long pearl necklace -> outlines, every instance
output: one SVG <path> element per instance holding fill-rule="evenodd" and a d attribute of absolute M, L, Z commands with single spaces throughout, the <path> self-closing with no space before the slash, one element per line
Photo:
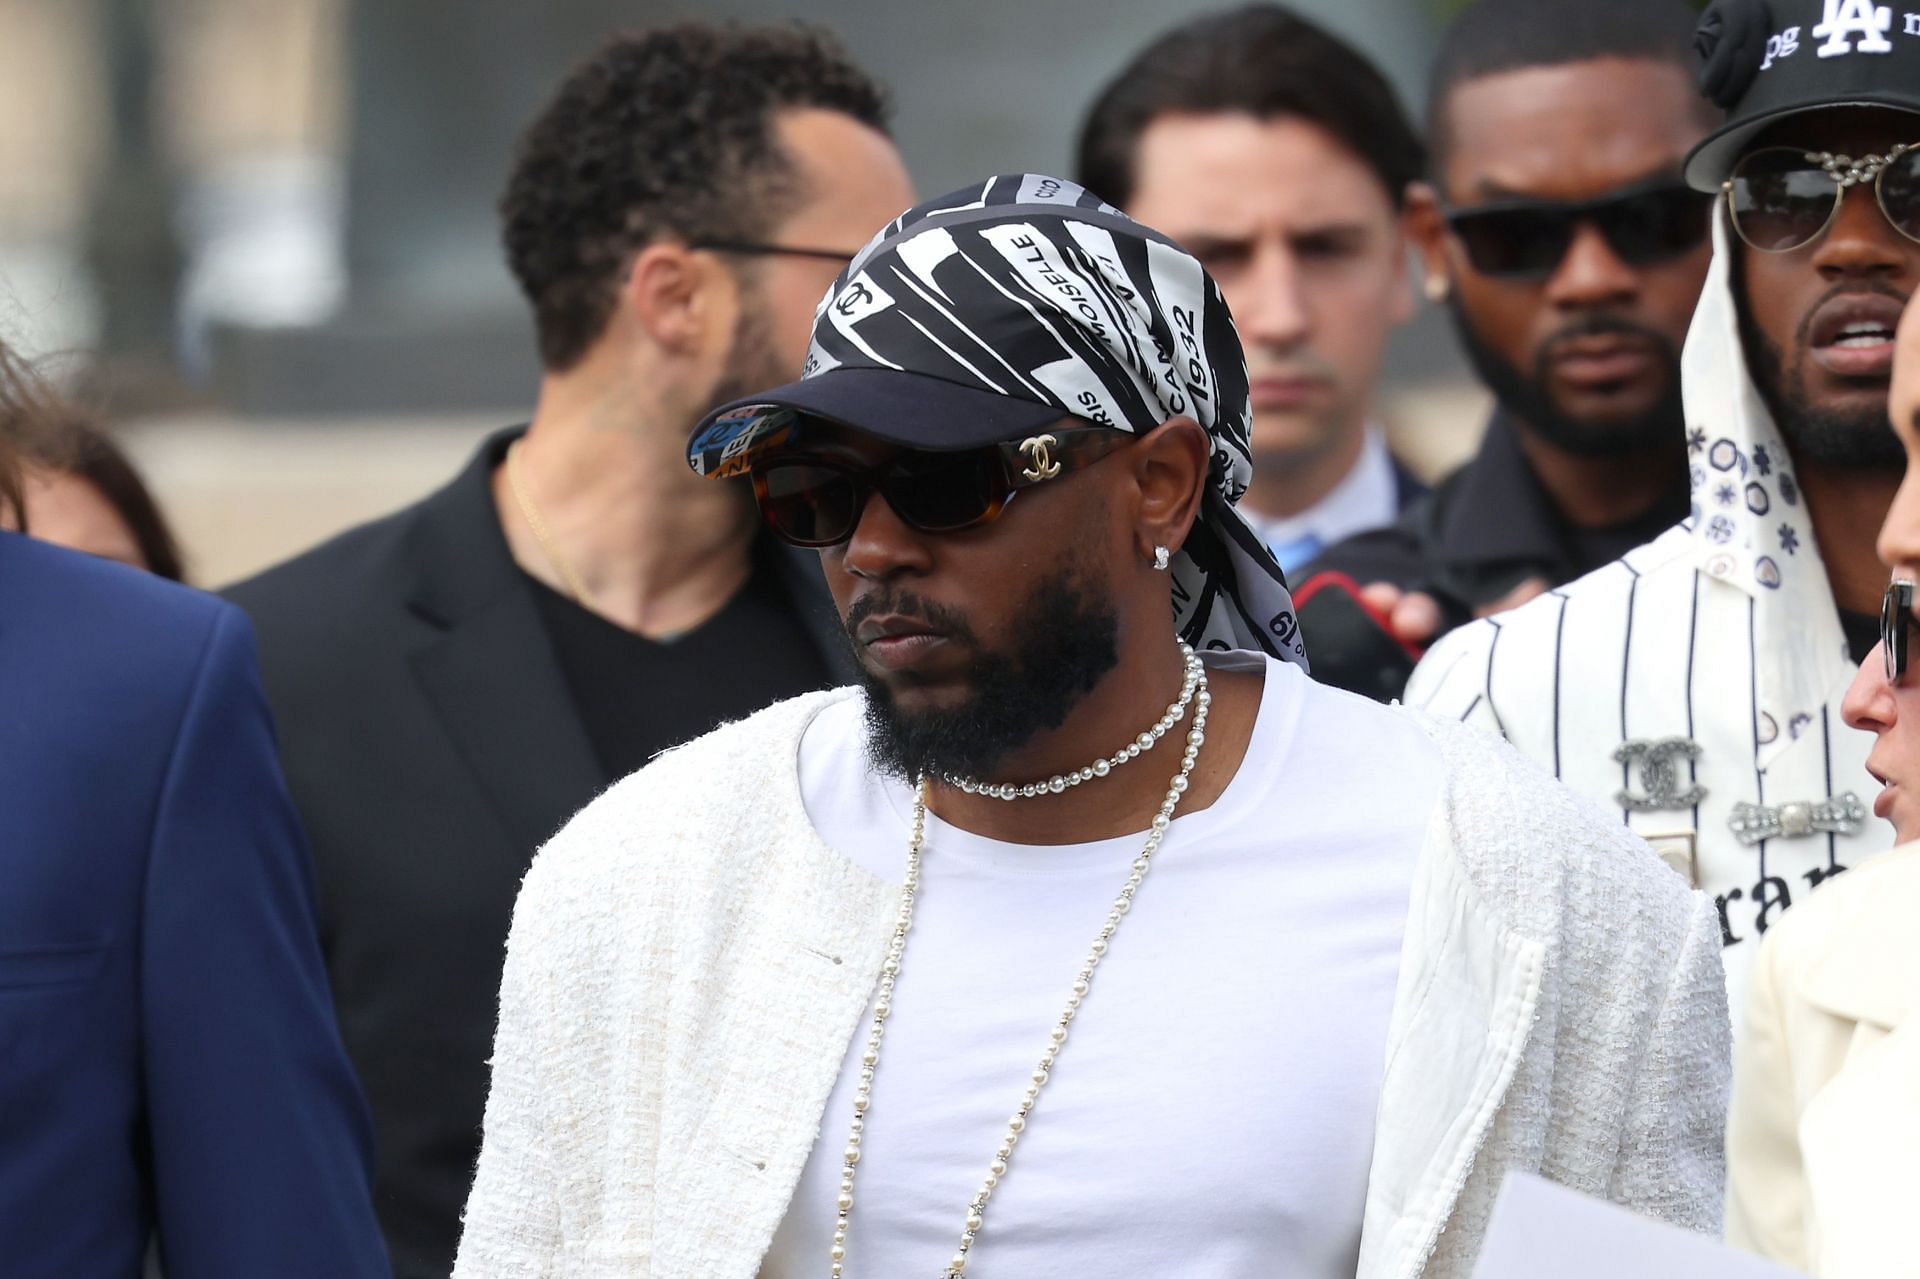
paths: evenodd
<path fill-rule="evenodd" d="M 1152 823 L 1147 839 L 1073 983 L 1069 997 L 994 1156 L 980 1188 L 968 1206 L 958 1250 L 943 1271 L 944 1279 L 962 1279 L 971 1249 L 981 1229 L 987 1204 L 1008 1168 L 1009 1161 L 1050 1074 L 1097 969 L 1146 874 L 1190 780 L 1202 744 L 1211 698 L 1204 670 L 1183 643 L 1189 678 L 1194 685 L 1171 710 L 1184 710 L 1187 699 L 1194 701 L 1193 720 L 1180 766 Z M 919 887 L 926 814 L 927 781 L 923 776 L 916 787 L 909 846 L 899 912 L 884 963 L 853 1105 L 854 1113 L 845 1151 L 831 1254 L 831 1279 L 843 1279 L 854 1187 L 878 1059 Z M 1048 785 L 1047 794 L 1060 788 Z"/>
<path fill-rule="evenodd" d="M 964 792 L 1009 800 L 1061 793 L 1069 788 L 1109 774 L 1112 770 L 1148 751 L 1184 716 L 1202 677 L 1202 667 L 1199 659 L 1184 641 L 1178 641 L 1183 660 L 1184 679 L 1181 693 L 1153 726 L 1109 757 L 1105 757 L 1079 769 L 1031 783 L 989 783 L 949 775 L 942 780 Z"/>

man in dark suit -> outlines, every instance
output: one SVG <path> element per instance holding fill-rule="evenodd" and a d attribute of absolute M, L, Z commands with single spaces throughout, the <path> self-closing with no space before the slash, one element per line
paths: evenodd
<path fill-rule="evenodd" d="M 0 530 L 0 1274 L 10 1279 L 136 1279 L 150 1250 L 169 1275 L 209 1279 L 378 1279 L 389 1271 L 371 1201 L 372 1150 L 367 1112 L 336 1029 L 315 929 L 312 875 L 278 765 L 246 620 L 236 608 L 146 573 Z M 0 529 L 18 528 L 23 512 L 9 440 L 21 415 L 39 412 L 22 371 L 0 346 Z"/>
<path fill-rule="evenodd" d="M 685 25 L 614 39 L 572 75 L 524 139 L 502 203 L 508 259 L 532 305 L 545 370 L 531 427 L 494 436 L 454 482 L 416 506 L 355 530 L 230 592 L 255 618 L 289 778 L 315 851 L 325 944 L 343 1033 L 372 1103 L 380 1158 L 375 1197 L 400 1279 L 448 1274 L 478 1143 L 503 946 L 519 881 L 537 846 L 599 791 L 662 750 L 775 700 L 843 679 L 842 639 L 816 567 L 763 536 L 748 492 L 704 486 L 684 465 L 684 437 L 703 411 L 748 387 L 776 384 L 800 373 L 814 305 L 855 249 L 913 200 L 876 85 L 824 37 L 792 30 Z"/>

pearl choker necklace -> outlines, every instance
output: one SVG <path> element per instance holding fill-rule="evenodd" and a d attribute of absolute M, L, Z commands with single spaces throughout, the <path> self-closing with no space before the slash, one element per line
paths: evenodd
<path fill-rule="evenodd" d="M 1145 842 L 1073 982 L 1069 996 L 994 1155 L 982 1184 L 968 1205 L 958 1249 L 942 1272 L 942 1279 L 963 1279 L 988 1203 L 1001 1180 L 1090 987 L 1093 976 L 1144 879 L 1195 767 L 1211 702 L 1204 670 L 1184 643 L 1189 686 L 1167 714 L 1176 721 L 1191 700 L 1195 710 L 1182 761 L 1152 822 Z M 927 782 L 923 776 L 916 787 L 909 847 L 898 915 L 883 964 L 853 1103 L 854 1114 L 845 1150 L 830 1257 L 830 1279 L 843 1279 L 856 1176 L 880 1052 L 920 884 L 921 855 L 927 812 Z M 1046 789 L 1053 793 L 1064 779 L 1055 777 Z M 1170 721 L 1163 718 L 1158 738 Z"/>
<path fill-rule="evenodd" d="M 1184 679 L 1181 693 L 1154 725 L 1111 756 L 1100 759 L 1075 771 L 1056 775 L 1047 780 L 1023 784 L 985 782 L 948 775 L 943 778 L 946 783 L 966 793 L 1011 800 L 1058 793 L 1098 777 L 1105 777 L 1114 769 L 1152 749 L 1169 730 L 1186 715 L 1188 707 L 1204 679 L 1201 661 L 1185 641 L 1178 641 L 1183 660 Z"/>

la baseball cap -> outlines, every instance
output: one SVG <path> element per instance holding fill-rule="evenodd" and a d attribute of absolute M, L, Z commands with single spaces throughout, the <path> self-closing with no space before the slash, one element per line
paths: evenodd
<path fill-rule="evenodd" d="M 1703 92 L 1729 113 L 1724 123 L 1694 148 L 1684 163 L 1686 182 L 1702 191 L 1716 191 L 1753 140 L 1770 126 L 1801 113 L 1849 106 L 1883 107 L 1920 114 L 1920 14 L 1865 0 L 1714 0 L 1696 30 L 1694 46 L 1701 59 L 1700 81 Z"/>

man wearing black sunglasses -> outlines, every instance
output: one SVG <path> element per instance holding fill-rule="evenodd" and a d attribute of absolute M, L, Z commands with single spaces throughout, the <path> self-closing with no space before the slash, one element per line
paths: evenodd
<path fill-rule="evenodd" d="M 519 1279 L 588 1255 L 625 1270 L 797 1277 L 1168 1274 L 1188 1279 L 1466 1279 L 1497 1187 L 1508 1168 L 1541 1171 L 1665 1219 L 1708 1231 L 1717 1225 L 1726 1028 L 1713 913 L 1631 838 L 1483 734 L 1374 704 L 1309 680 L 1285 583 L 1271 554 L 1237 508 L 1251 469 L 1247 364 L 1220 290 L 1193 256 L 1067 181 L 1010 173 L 919 206 L 861 251 L 822 304 L 806 378 L 723 406 L 688 441 L 688 460 L 705 476 L 751 475 L 764 519 L 785 540 L 815 548 L 859 664 L 860 687 L 786 702 L 663 757 L 592 803 L 540 854 L 515 909 L 486 1128 L 455 1279 Z"/>
<path fill-rule="evenodd" d="M 514 893 L 537 844 L 589 798 L 663 749 L 791 694 L 837 681 L 844 655 L 816 567 L 760 531 L 745 486 L 701 485 L 686 475 L 680 456 L 687 427 L 715 403 L 800 371 L 814 304 L 856 248 L 912 199 L 879 86 L 824 34 L 785 27 L 684 23 L 612 38 L 569 75 L 521 141 L 500 207 L 507 261 L 528 299 L 543 369 L 531 425 L 494 433 L 441 491 L 232 589 L 254 620 L 289 783 L 312 844 L 332 987 L 346 1043 L 372 1103 L 379 1160 L 376 1200 L 399 1279 L 447 1275 L 476 1147 L 503 939 Z"/>
<path fill-rule="evenodd" d="M 1418 647 L 1473 617 L 1498 611 L 1598 567 L 1685 516 L 1687 499 L 1677 357 L 1707 264 L 1707 197 L 1684 186 L 1680 160 L 1715 121 L 1692 85 L 1691 12 L 1681 0 L 1623 0 L 1577 5 L 1524 0 L 1482 0 L 1450 27 L 1435 65 L 1428 106 L 1432 183 L 1416 187 L 1407 213 L 1425 258 L 1427 295 L 1444 304 L 1475 370 L 1494 395 L 1495 409 L 1476 456 L 1392 527 L 1338 544 L 1301 576 L 1337 569 L 1357 580 L 1400 640 Z M 1347 653 L 1323 647 L 1317 673 L 1351 688 L 1366 685 L 1345 675 Z"/>
<path fill-rule="evenodd" d="M 1920 273 L 1920 36 L 1881 19 L 1888 9 L 1805 0 L 1720 0 L 1699 27 L 1703 85 L 1731 116 L 1687 158 L 1688 182 L 1716 197 L 1714 262 L 1687 343 L 1683 370 L 1694 503 L 1689 521 L 1550 597 L 1450 636 L 1431 652 L 1408 686 L 1409 701 L 1493 726 L 1589 797 L 1611 806 L 1718 902 L 1731 992 L 1739 1004 L 1755 943 L 1771 922 L 1829 878 L 1888 845 L 1886 829 L 1867 820 L 1869 738 L 1842 724 L 1841 701 L 1856 666 L 1875 644 L 1885 579 L 1873 542 L 1902 474 L 1902 448 L 1886 424 L 1894 329 Z"/>

